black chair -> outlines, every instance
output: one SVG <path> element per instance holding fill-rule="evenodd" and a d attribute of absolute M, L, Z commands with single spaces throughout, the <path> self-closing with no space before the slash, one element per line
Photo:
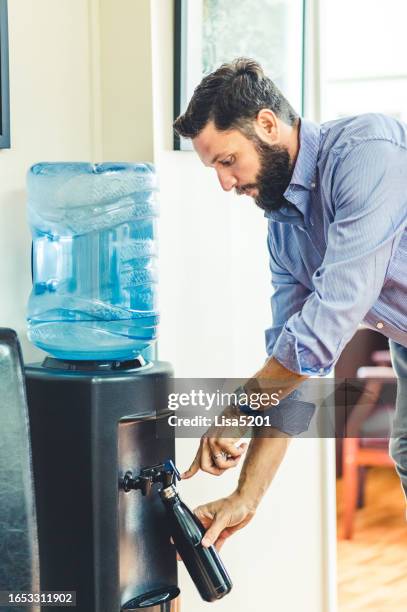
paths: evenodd
<path fill-rule="evenodd" d="M 16 591 L 39 592 L 39 561 L 31 453 L 29 428 L 22 357 L 17 335 L 12 329 L 0 328 L 0 591 Z M 10 606 L 1 602 L 0 611 L 33 612 L 40 609 L 36 606 Z"/>

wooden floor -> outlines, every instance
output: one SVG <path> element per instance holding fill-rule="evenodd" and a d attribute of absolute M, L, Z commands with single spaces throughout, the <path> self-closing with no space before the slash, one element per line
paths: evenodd
<path fill-rule="evenodd" d="M 352 541 L 338 540 L 338 612 L 407 612 L 407 524 L 405 520 L 405 504 L 398 478 L 394 471 L 388 468 L 371 468 L 368 473 L 366 483 L 366 505 L 358 510 L 355 522 L 355 533 Z M 341 493 L 342 481 L 337 482 L 338 516 L 338 533 L 341 534 Z"/>

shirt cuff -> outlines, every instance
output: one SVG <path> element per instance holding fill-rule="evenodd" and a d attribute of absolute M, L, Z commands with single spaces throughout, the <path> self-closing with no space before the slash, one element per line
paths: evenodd
<path fill-rule="evenodd" d="M 296 436 L 308 430 L 310 423 L 315 411 L 315 404 L 305 401 L 301 399 L 302 393 L 301 389 L 295 389 L 286 397 L 280 401 L 278 405 L 263 410 L 253 409 L 247 405 L 238 405 L 239 410 L 244 414 L 263 417 L 267 416 L 267 426 L 270 426 L 290 436 Z"/>
<path fill-rule="evenodd" d="M 327 365 L 322 363 L 318 360 L 317 356 L 305 347 L 300 347 L 297 339 L 295 335 L 285 327 L 275 343 L 272 355 L 277 361 L 287 369 L 298 374 L 303 375 L 311 376 L 315 375 L 320 376 L 325 376 L 329 374 L 334 366 L 334 362 Z"/>
<path fill-rule="evenodd" d="M 316 408 L 315 404 L 298 399 L 299 392 L 295 390 L 286 397 L 276 406 L 266 409 L 263 414 L 269 417 L 268 421 L 271 426 L 288 435 L 293 436 L 297 436 L 309 429 L 310 423 Z"/>

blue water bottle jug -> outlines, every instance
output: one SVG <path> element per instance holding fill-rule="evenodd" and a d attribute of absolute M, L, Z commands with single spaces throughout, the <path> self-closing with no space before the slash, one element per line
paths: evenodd
<path fill-rule="evenodd" d="M 124 163 L 40 163 L 31 167 L 28 173 L 28 211 L 33 240 L 33 286 L 28 305 L 28 332 L 30 340 L 37 346 L 55 357 L 66 360 L 111 360 L 120 361 L 135 358 L 154 342 L 158 321 L 157 298 L 157 246 L 155 225 L 158 212 L 156 175 L 152 165 Z"/>

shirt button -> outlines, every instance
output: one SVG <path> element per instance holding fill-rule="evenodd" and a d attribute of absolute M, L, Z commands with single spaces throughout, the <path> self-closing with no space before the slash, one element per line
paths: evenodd
<path fill-rule="evenodd" d="M 316 186 L 316 183 L 315 182 L 311 182 L 310 186 L 313 190 Z"/>
<path fill-rule="evenodd" d="M 376 323 L 376 328 L 379 329 L 383 329 L 384 325 L 383 322 L 380 321 Z"/>

